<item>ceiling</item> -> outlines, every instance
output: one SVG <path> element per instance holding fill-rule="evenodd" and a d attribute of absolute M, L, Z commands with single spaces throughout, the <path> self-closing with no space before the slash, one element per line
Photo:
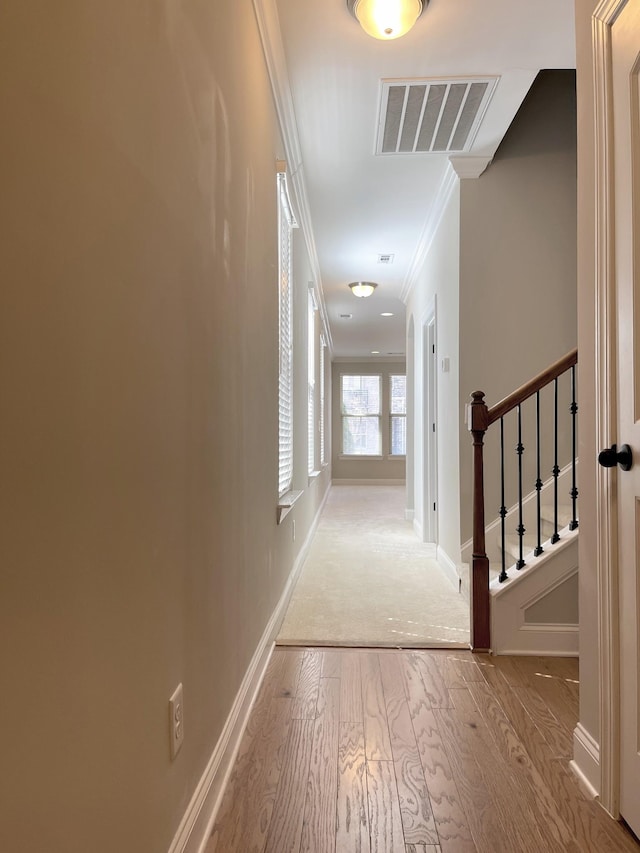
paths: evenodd
<path fill-rule="evenodd" d="M 265 47 L 284 133 L 288 164 L 301 203 L 299 213 L 311 253 L 331 340 L 332 357 L 371 357 L 372 351 L 380 351 L 378 357 L 405 352 L 405 304 L 428 239 L 430 226 L 437 217 L 439 189 L 451 174 L 448 153 L 375 154 L 382 84 L 384 79 L 498 77 L 497 84 L 470 147 L 457 158 L 479 170 L 491 159 L 540 68 L 575 68 L 574 0 L 432 0 L 410 33 L 398 40 L 381 42 L 366 35 L 347 9 L 345 0 L 255 0 L 262 33 L 270 45 Z M 355 280 L 372 280 L 380 285 L 370 298 L 354 298 L 346 284 Z M 393 254 L 392 264 L 378 263 L 379 254 Z M 393 312 L 393 317 L 380 317 L 381 312 Z"/>

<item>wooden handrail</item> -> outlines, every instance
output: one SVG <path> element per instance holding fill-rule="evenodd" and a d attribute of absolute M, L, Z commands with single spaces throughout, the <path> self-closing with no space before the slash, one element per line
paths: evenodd
<path fill-rule="evenodd" d="M 524 384 L 488 410 L 488 425 L 492 424 L 562 374 L 571 367 L 577 364 L 578 356 L 577 349 L 574 349 L 558 360 L 552 365 Z"/>
<path fill-rule="evenodd" d="M 483 454 L 484 436 L 489 426 L 578 363 L 577 349 L 574 349 L 514 392 L 489 409 L 484 400 L 484 391 L 473 392 L 469 413 L 469 429 L 473 437 L 473 544 L 471 574 L 471 646 L 474 651 L 484 651 L 491 649 L 489 574 L 489 560 L 486 553 L 485 532 L 484 483 L 484 467 Z"/>

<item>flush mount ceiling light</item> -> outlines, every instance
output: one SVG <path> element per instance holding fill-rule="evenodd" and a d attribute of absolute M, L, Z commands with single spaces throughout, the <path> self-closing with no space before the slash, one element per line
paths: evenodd
<path fill-rule="evenodd" d="M 359 22 L 365 32 L 376 39 L 389 40 L 398 38 L 406 34 L 413 26 L 427 4 L 428 0 L 346 0 L 350 12 Z"/>
<path fill-rule="evenodd" d="M 377 283 L 362 281 L 355 282 L 351 282 L 348 286 L 354 295 L 361 298 L 368 297 L 372 294 L 377 286 Z"/>
<path fill-rule="evenodd" d="M 392 312 L 382 312 L 380 315 L 380 316 L 385 317 L 389 317 L 394 316 Z"/>

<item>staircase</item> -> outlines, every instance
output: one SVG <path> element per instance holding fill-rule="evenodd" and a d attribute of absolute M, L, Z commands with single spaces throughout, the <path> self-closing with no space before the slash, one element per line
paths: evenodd
<path fill-rule="evenodd" d="M 474 438 L 474 500 L 473 539 L 463 547 L 462 559 L 471 562 L 472 648 L 486 648 L 497 654 L 539 654 L 576 655 L 578 650 L 578 550 L 576 430 L 576 375 L 577 351 L 573 351 L 492 408 L 485 406 L 483 392 L 474 392 L 469 426 Z M 501 505 L 498 517 L 485 527 L 484 520 L 484 435 L 493 423 L 500 424 L 500 465 Z M 554 395 L 551 419 L 555 452 L 550 478 L 543 483 L 541 477 L 541 391 L 550 385 Z M 517 417 L 516 461 L 505 463 L 505 416 L 511 412 Z M 558 379 L 569 372 L 570 378 L 569 419 L 559 418 Z M 524 437 L 522 403 L 531 399 L 535 402 L 534 436 Z M 563 430 L 568 430 L 568 440 L 573 449 L 571 460 L 562 470 L 558 464 L 558 448 Z M 505 506 L 505 480 L 516 477 L 518 500 L 509 510 Z M 536 454 L 523 465 L 525 445 Z M 532 483 L 535 487 L 524 497 L 524 482 Z"/>

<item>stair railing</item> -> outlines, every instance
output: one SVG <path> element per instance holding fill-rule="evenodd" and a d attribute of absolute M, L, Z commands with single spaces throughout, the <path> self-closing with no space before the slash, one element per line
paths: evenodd
<path fill-rule="evenodd" d="M 498 579 L 503 583 L 507 578 L 505 548 L 506 525 L 504 431 L 504 416 L 516 409 L 517 440 L 518 524 L 515 529 L 518 536 L 518 558 L 515 564 L 517 571 L 524 567 L 523 478 L 522 403 L 536 395 L 536 481 L 537 544 L 533 552 L 535 557 L 543 553 L 541 526 L 541 489 L 540 391 L 553 382 L 554 462 L 552 469 L 554 517 L 551 545 L 560 540 L 558 512 L 558 479 L 560 472 L 558 461 L 558 379 L 571 370 L 571 403 L 569 408 L 572 436 L 572 486 L 569 493 L 572 504 L 572 516 L 568 529 L 577 529 L 576 445 L 577 425 L 576 378 L 577 349 L 574 349 L 500 402 L 490 408 L 486 405 L 483 391 L 473 392 L 470 406 L 469 427 L 473 437 L 473 525 L 471 587 L 471 646 L 476 651 L 491 649 L 490 624 L 489 561 L 486 551 L 485 529 L 484 457 L 483 453 L 485 433 L 493 423 L 500 421 L 500 454 L 501 472 L 500 483 L 501 505 L 498 512 L 501 522 L 502 568 Z"/>

